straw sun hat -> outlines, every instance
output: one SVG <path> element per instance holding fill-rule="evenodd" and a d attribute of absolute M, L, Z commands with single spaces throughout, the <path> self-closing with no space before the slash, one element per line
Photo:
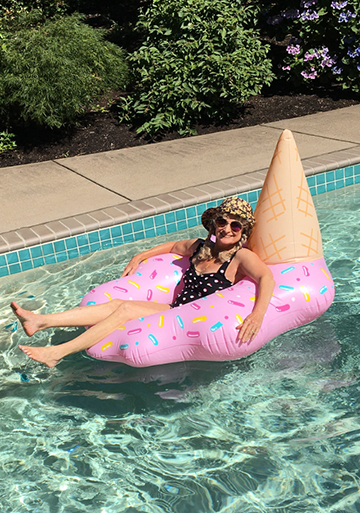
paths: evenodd
<path fill-rule="evenodd" d="M 206 210 L 202 215 L 202 223 L 205 228 L 209 231 L 214 220 L 219 217 L 224 216 L 232 215 L 248 221 L 250 230 L 252 229 L 255 223 L 255 219 L 253 213 L 251 205 L 246 201 L 244 199 L 234 196 L 224 200 L 218 207 L 213 207 Z"/>

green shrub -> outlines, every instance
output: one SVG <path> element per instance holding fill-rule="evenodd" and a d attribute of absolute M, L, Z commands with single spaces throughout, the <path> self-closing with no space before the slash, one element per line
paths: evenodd
<path fill-rule="evenodd" d="M 66 13 L 68 9 L 68 5 L 72 0 L 65 1 L 57 0 L 2 0 L 0 6 L 0 16 L 8 16 L 10 19 L 24 12 L 28 12 L 35 9 L 41 12 L 43 16 L 47 18 Z"/>
<path fill-rule="evenodd" d="M 92 28 L 83 23 L 81 15 L 76 14 L 39 23 L 40 12 L 32 11 L 17 18 L 15 30 L 11 22 L 0 24 L 0 32 L 4 38 L 0 50 L 0 114 L 10 124 L 16 124 L 20 120 L 50 127 L 58 127 L 75 122 L 79 114 L 83 113 L 96 97 L 107 90 L 125 87 L 128 79 L 128 70 L 125 60 L 124 52 L 116 46 L 104 40 L 103 32 Z"/>
<path fill-rule="evenodd" d="M 139 50 L 133 53 L 129 60 L 136 78 L 135 91 L 122 103 L 120 119 L 138 125 L 137 133 L 146 132 L 150 135 L 168 129 L 175 129 L 182 135 L 193 131 L 194 124 L 205 119 L 225 119 L 234 111 L 234 106 L 245 101 L 252 95 L 259 93 L 264 84 L 269 84 L 273 78 L 270 61 L 266 57 L 268 48 L 260 43 L 257 32 L 252 27 L 255 15 L 254 9 L 238 0 L 154 0 L 152 6 L 140 17 L 137 28 L 146 32 L 146 38 Z"/>
<path fill-rule="evenodd" d="M 1 153 L 8 150 L 12 150 L 16 149 L 15 135 L 11 133 L 5 132 L 0 132 L 0 153 Z"/>

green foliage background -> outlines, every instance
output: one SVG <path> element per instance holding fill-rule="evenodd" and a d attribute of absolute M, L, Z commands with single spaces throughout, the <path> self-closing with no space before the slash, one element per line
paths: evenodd
<path fill-rule="evenodd" d="M 245 101 L 252 95 L 260 92 L 264 84 L 269 84 L 273 78 L 270 60 L 266 58 L 267 46 L 262 44 L 254 27 L 254 21 L 257 9 L 238 0 L 154 0 L 152 6 L 140 17 L 137 28 L 147 35 L 140 48 L 129 57 L 129 63 L 135 75 L 135 91 L 123 102 L 121 120 L 131 122 L 138 126 L 138 132 L 146 132 L 151 135 L 162 130 L 175 129 L 181 134 L 194 132 L 194 124 L 200 121 L 224 119 L 229 117 L 237 105 Z"/>
<path fill-rule="evenodd" d="M 3 120 L 7 120 L 7 125 L 16 125 L 22 122 L 29 122 L 52 128 L 74 123 L 79 115 L 83 113 L 93 100 L 106 90 L 126 87 L 129 74 L 123 50 L 104 39 L 104 32 L 90 27 L 83 22 L 83 16 L 76 14 L 43 20 L 44 12 L 33 10 L 29 12 L 23 11 L 15 17 L 4 17 L 0 24 L 0 31 L 2 38 L 0 50 L 0 113 Z"/>

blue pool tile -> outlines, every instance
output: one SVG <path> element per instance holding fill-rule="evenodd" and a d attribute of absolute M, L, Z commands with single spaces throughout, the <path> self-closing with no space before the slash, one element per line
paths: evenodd
<path fill-rule="evenodd" d="M 30 251 L 27 249 L 23 249 L 18 252 L 19 256 L 21 262 L 28 260 L 30 260 L 31 256 L 30 255 Z"/>
<path fill-rule="evenodd" d="M 0 255 L 0 267 L 1 267 L 5 266 L 7 262 L 5 257 L 4 255 Z"/>
<path fill-rule="evenodd" d="M 307 178 L 307 182 L 309 187 L 313 187 L 315 184 L 315 176 L 312 176 Z"/>
<path fill-rule="evenodd" d="M 351 167 L 346 167 L 345 170 L 345 176 L 346 178 L 351 177 L 354 175 L 354 166 L 349 166 Z"/>
<path fill-rule="evenodd" d="M 25 271 L 29 270 L 33 268 L 33 265 L 31 261 L 29 260 L 27 261 L 25 261 L 21 263 L 21 271 Z"/>
<path fill-rule="evenodd" d="M 87 234 L 82 234 L 84 235 L 79 235 L 77 238 L 77 243 L 79 247 L 82 246 L 88 245 L 89 241 Z"/>
<path fill-rule="evenodd" d="M 138 220 L 133 222 L 133 229 L 134 233 L 142 231 L 144 228 L 142 220 Z"/>
<path fill-rule="evenodd" d="M 201 216 L 201 215 L 206 209 L 206 205 L 202 204 L 203 205 L 197 205 L 196 208 L 197 214 Z"/>
<path fill-rule="evenodd" d="M 336 189 L 339 189 L 344 187 L 345 185 L 344 179 L 340 180 L 337 180 L 335 183 Z"/>
<path fill-rule="evenodd" d="M 186 219 L 185 210 L 183 209 L 181 210 L 179 210 L 175 212 L 175 216 L 177 221 L 181 221 Z"/>
<path fill-rule="evenodd" d="M 132 233 L 132 223 L 128 223 L 124 225 L 123 226 L 122 230 L 124 235 L 128 235 Z"/>
<path fill-rule="evenodd" d="M 84 245 L 80 247 L 79 248 L 79 252 L 81 256 L 88 254 L 90 251 L 90 246 L 88 245 Z"/>
<path fill-rule="evenodd" d="M 326 173 L 326 181 L 327 183 L 332 182 L 335 180 L 335 172 L 333 171 L 329 171 L 331 172 Z"/>
<path fill-rule="evenodd" d="M 257 192 L 255 191 L 253 191 L 248 194 L 248 202 L 256 202 L 258 198 L 257 196 Z"/>
<path fill-rule="evenodd" d="M 111 228 L 111 237 L 114 238 L 118 237 L 122 235 L 120 226 L 116 226 L 116 227 Z"/>
<path fill-rule="evenodd" d="M 10 274 L 15 274 L 21 272 L 21 269 L 20 264 L 11 264 L 13 265 L 9 265 Z"/>
<path fill-rule="evenodd" d="M 40 246 L 37 246 L 30 249 L 30 250 L 32 258 L 35 258 L 42 257 L 42 251 Z"/>
<path fill-rule="evenodd" d="M 76 248 L 72 249 L 71 249 L 67 252 L 69 260 L 70 259 L 75 258 L 79 256 L 79 250 Z"/>
<path fill-rule="evenodd" d="M 102 241 L 101 245 L 101 249 L 103 250 L 105 249 L 109 249 L 113 247 L 112 241 L 110 240 L 106 240 Z"/>
<path fill-rule="evenodd" d="M 91 252 L 99 251 L 101 249 L 101 245 L 100 242 L 95 242 L 91 244 L 90 243 L 90 248 Z"/>
<path fill-rule="evenodd" d="M 336 180 L 340 179 L 344 177 L 344 169 L 337 169 L 335 172 L 335 174 Z"/>
<path fill-rule="evenodd" d="M 6 255 L 7 258 L 7 262 L 10 266 L 10 264 L 14 264 L 19 262 L 18 253 L 16 252 L 12 253 L 10 253 Z"/>
<path fill-rule="evenodd" d="M 188 220 L 188 225 L 189 229 L 191 227 L 197 226 L 199 223 L 197 218 L 195 217 L 193 218 Z"/>
<path fill-rule="evenodd" d="M 124 236 L 124 243 L 127 243 L 134 242 L 134 235 L 130 233 L 131 234 L 125 235 Z"/>
<path fill-rule="evenodd" d="M 71 238 L 65 240 L 66 248 L 70 250 L 71 249 L 75 249 L 77 246 L 77 241 L 75 237 L 71 237 Z"/>
<path fill-rule="evenodd" d="M 360 175 L 356 175 L 355 178 L 355 184 L 356 184 L 360 183 Z"/>
<path fill-rule="evenodd" d="M 177 231 L 176 223 L 169 223 L 167 226 L 167 233 L 172 233 Z"/>
<path fill-rule="evenodd" d="M 320 175 L 316 175 L 316 183 L 317 185 L 324 184 L 325 184 L 325 174 L 318 174 Z"/>
<path fill-rule="evenodd" d="M 360 175 L 360 164 L 356 164 L 358 165 L 354 165 L 354 174 L 356 175 Z"/>
<path fill-rule="evenodd" d="M 160 215 L 156 216 L 154 220 L 155 220 L 155 225 L 156 227 L 163 226 L 165 223 L 165 219 L 164 215 Z"/>
<path fill-rule="evenodd" d="M 144 227 L 145 229 L 149 229 L 154 227 L 154 219 L 152 216 L 151 218 L 147 218 L 143 220 Z"/>
<path fill-rule="evenodd" d="M 221 203 L 221 200 L 217 201 L 219 202 L 214 201 L 208 202 L 206 205 L 206 209 L 216 207 Z"/>
<path fill-rule="evenodd" d="M 178 230 L 183 230 L 187 228 L 187 224 L 185 220 L 183 221 L 179 221 L 177 224 Z"/>
<path fill-rule="evenodd" d="M 9 275 L 9 271 L 7 267 L 0 267 L 0 277 L 3 277 Z"/>
<path fill-rule="evenodd" d="M 54 254 L 54 247 L 52 243 L 47 243 L 49 244 L 45 244 L 42 246 L 43 254 L 44 256 L 52 254 Z"/>
<path fill-rule="evenodd" d="M 100 239 L 99 234 L 96 230 L 96 232 L 92 232 L 88 234 L 88 239 L 90 243 L 94 243 L 99 241 Z"/>
<path fill-rule="evenodd" d="M 114 247 L 117 246 L 123 245 L 124 241 L 123 242 L 123 237 L 121 236 L 122 237 L 117 237 L 113 238 L 112 242 Z"/>
<path fill-rule="evenodd" d="M 135 240 L 138 241 L 136 240 L 141 240 L 145 238 L 145 235 L 143 231 L 138 231 L 140 232 L 135 232 L 134 237 L 135 235 Z"/>
<path fill-rule="evenodd" d="M 196 210 L 195 207 L 188 207 L 186 210 L 186 215 L 188 219 L 191 218 L 193 218 L 197 216 Z"/>
<path fill-rule="evenodd" d="M 166 223 L 169 224 L 175 222 L 175 214 L 174 212 L 170 212 L 165 214 Z"/>
<path fill-rule="evenodd" d="M 65 241 L 63 240 L 59 241 L 54 242 L 54 248 L 56 253 L 64 251 L 66 249 L 65 246 Z"/>
<path fill-rule="evenodd" d="M 153 228 L 149 229 L 148 228 L 145 232 L 145 234 L 146 238 L 155 237 L 156 235 L 155 229 Z"/>
<path fill-rule="evenodd" d="M 345 179 L 345 186 L 349 186 L 354 184 L 354 176 L 352 176 L 350 177 Z"/>
<path fill-rule="evenodd" d="M 53 255 L 49 255 L 44 257 L 45 259 L 45 263 L 48 264 L 52 264 L 56 263 L 56 259 L 55 254 L 51 254 Z"/>
<path fill-rule="evenodd" d="M 67 253 L 65 251 L 61 251 L 61 252 L 56 253 L 56 258 L 57 262 L 61 262 L 67 260 Z"/>
<path fill-rule="evenodd" d="M 335 190 L 335 182 L 331 182 L 327 184 L 326 187 L 326 191 L 331 191 Z"/>
<path fill-rule="evenodd" d="M 317 194 L 316 187 L 309 187 L 310 192 L 311 196 L 315 196 Z"/>
<path fill-rule="evenodd" d="M 105 229 L 100 231 L 100 240 L 103 241 L 110 240 L 111 238 L 110 234 L 110 230 L 109 229 Z"/>
<path fill-rule="evenodd" d="M 162 235 L 166 234 L 166 226 L 164 225 L 165 226 L 160 226 L 156 228 L 156 235 L 159 236 L 157 235 Z"/>
<path fill-rule="evenodd" d="M 317 188 L 317 194 L 322 194 L 326 192 L 326 185 L 324 184 L 322 185 L 318 185 Z"/>

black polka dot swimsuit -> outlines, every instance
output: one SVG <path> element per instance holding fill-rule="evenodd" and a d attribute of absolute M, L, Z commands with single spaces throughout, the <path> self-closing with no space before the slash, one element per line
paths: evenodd
<path fill-rule="evenodd" d="M 172 308 L 190 302 L 228 287 L 233 284 L 225 277 L 225 273 L 231 261 L 235 254 L 227 261 L 223 263 L 217 272 L 197 275 L 192 259 L 203 245 L 203 241 L 195 251 L 190 260 L 190 265 L 187 271 L 184 273 L 183 278 L 184 288 L 178 295 L 170 306 Z"/>

